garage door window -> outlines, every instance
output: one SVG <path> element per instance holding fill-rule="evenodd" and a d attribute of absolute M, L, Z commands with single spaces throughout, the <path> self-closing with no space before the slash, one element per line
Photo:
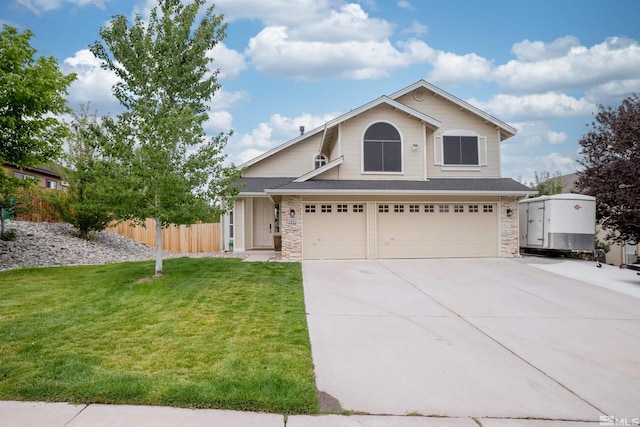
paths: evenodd
<path fill-rule="evenodd" d="M 409 212 L 412 213 L 419 213 L 420 211 L 420 206 L 418 205 L 409 205 Z"/>
<path fill-rule="evenodd" d="M 388 172 L 397 173 L 402 172 L 402 146 L 400 133 L 394 126 L 388 123 L 380 122 L 371 125 L 365 132 L 363 140 L 363 172 Z"/>
<path fill-rule="evenodd" d="M 361 204 L 354 204 L 353 207 L 353 212 L 356 213 L 360 213 L 364 212 L 364 206 Z"/>
<path fill-rule="evenodd" d="M 316 206 L 314 205 L 305 205 L 305 213 L 315 213 L 316 211 Z"/>
<path fill-rule="evenodd" d="M 324 213 L 331 213 L 332 211 L 332 205 L 321 205 L 321 212 Z"/>
<path fill-rule="evenodd" d="M 337 212 L 340 213 L 347 213 L 348 211 L 348 205 L 344 204 L 338 204 L 337 207 Z"/>
<path fill-rule="evenodd" d="M 381 213 L 388 213 L 389 211 L 389 205 L 379 205 L 378 208 L 378 212 Z"/>
<path fill-rule="evenodd" d="M 469 205 L 468 210 L 471 213 L 478 213 L 478 205 Z"/>
<path fill-rule="evenodd" d="M 464 213 L 464 205 L 454 205 L 454 213 Z"/>
<path fill-rule="evenodd" d="M 434 213 L 435 211 L 435 205 L 425 205 L 424 208 L 424 212 L 427 213 Z"/>
<path fill-rule="evenodd" d="M 439 205 L 439 212 L 442 213 L 448 213 L 449 211 L 449 205 Z"/>
<path fill-rule="evenodd" d="M 404 211 L 404 205 L 394 205 L 394 212 L 397 213 L 403 213 Z"/>
<path fill-rule="evenodd" d="M 491 205 L 484 205 L 483 208 L 483 212 L 486 213 L 492 213 L 493 211 L 493 206 Z"/>

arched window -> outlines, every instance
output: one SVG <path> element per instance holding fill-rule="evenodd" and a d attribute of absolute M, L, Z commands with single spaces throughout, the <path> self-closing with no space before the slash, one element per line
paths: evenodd
<path fill-rule="evenodd" d="M 317 169 L 327 164 L 327 158 L 325 155 L 321 154 L 317 154 L 314 158 L 314 169 Z"/>
<path fill-rule="evenodd" d="M 378 122 L 373 124 L 365 131 L 363 141 L 363 170 L 366 172 L 402 172 L 402 146 L 400 133 L 393 125 L 383 122 Z"/>

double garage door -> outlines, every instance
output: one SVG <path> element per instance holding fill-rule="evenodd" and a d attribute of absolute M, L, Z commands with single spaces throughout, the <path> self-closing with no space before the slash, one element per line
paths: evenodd
<path fill-rule="evenodd" d="M 498 220 L 496 203 L 400 203 L 396 202 L 352 203 L 305 202 L 303 206 L 303 258 L 308 259 L 413 258 L 450 257 L 475 257 L 498 256 Z"/>

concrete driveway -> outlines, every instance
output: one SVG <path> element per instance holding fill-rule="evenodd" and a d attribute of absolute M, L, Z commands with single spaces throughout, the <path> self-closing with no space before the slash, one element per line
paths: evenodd
<path fill-rule="evenodd" d="M 558 275 L 515 260 L 501 259 L 424 259 L 412 260 L 305 261 L 302 266 L 306 305 L 318 389 L 325 394 L 324 405 L 373 414 L 416 414 L 454 417 L 501 418 L 529 418 L 549 420 L 575 420 L 598 424 L 601 416 L 640 417 L 640 299 L 608 289 Z"/>

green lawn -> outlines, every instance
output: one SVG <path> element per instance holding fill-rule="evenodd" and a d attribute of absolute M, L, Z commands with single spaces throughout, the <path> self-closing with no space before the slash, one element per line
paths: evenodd
<path fill-rule="evenodd" d="M 244 263 L 236 259 L 181 259 L 164 260 L 165 277 L 147 281 L 154 269 L 153 262 L 126 263 L 97 266 L 38 268 L 0 272 L 0 400 L 32 400 L 98 403 L 162 405 L 204 408 L 218 408 L 286 413 L 318 413 L 318 407 L 304 305 L 300 263 Z"/>

